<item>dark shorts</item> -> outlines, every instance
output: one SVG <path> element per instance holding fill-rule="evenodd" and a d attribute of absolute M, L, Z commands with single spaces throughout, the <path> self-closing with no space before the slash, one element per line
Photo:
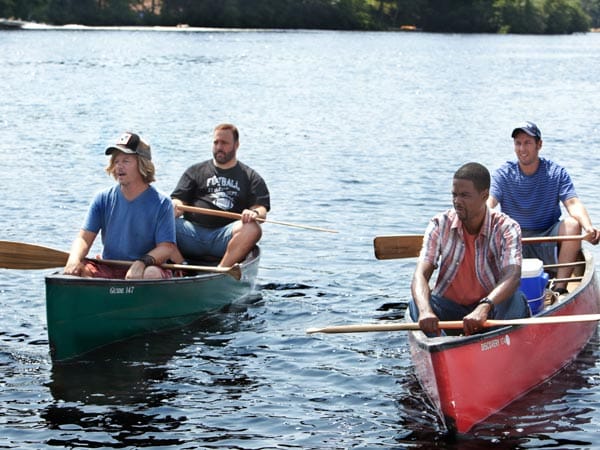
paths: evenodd
<path fill-rule="evenodd" d="M 528 303 L 526 298 L 522 291 L 518 290 L 511 297 L 498 305 L 494 306 L 494 311 L 488 319 L 505 320 L 529 317 L 531 315 Z M 432 294 L 430 302 L 434 313 L 442 321 L 450 321 L 461 320 L 478 306 L 478 302 L 471 306 L 461 305 L 443 297 Z M 410 315 L 413 320 L 417 322 L 419 313 L 415 303 L 412 298 L 409 303 Z"/>
<path fill-rule="evenodd" d="M 523 258 L 536 258 L 542 260 L 544 264 L 557 264 L 557 246 L 556 242 L 546 242 L 548 243 L 532 244 L 528 244 L 524 243 L 522 247 L 522 252 Z M 558 222 L 543 232 L 536 231 L 522 230 L 522 237 L 558 236 L 559 229 L 561 222 Z"/>

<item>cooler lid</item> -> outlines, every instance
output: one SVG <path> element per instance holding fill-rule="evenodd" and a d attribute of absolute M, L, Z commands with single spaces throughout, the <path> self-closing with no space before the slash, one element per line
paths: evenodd
<path fill-rule="evenodd" d="M 522 261 L 522 269 L 521 278 L 527 278 L 540 276 L 543 272 L 543 263 L 540 259 L 534 258 L 524 258 Z"/>

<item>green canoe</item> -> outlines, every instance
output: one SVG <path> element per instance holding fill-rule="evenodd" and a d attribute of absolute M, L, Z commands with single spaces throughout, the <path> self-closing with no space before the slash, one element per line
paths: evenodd
<path fill-rule="evenodd" d="M 206 313 L 216 311 L 250 294 L 254 287 L 260 256 L 259 248 L 255 248 L 241 265 L 241 280 L 224 273 L 200 273 L 196 275 L 162 280 L 132 280 L 83 278 L 59 274 L 53 274 L 46 277 L 46 300 L 47 322 L 50 353 L 53 361 L 63 361 L 82 355 L 96 348 L 141 334 L 185 326 L 200 318 Z"/>

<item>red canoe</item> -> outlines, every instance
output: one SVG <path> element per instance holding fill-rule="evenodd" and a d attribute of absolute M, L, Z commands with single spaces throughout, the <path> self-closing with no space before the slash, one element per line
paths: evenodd
<path fill-rule="evenodd" d="M 510 326 L 471 336 L 452 336 L 428 338 L 420 331 L 409 331 L 410 348 L 417 376 L 422 386 L 433 403 L 448 430 L 462 433 L 467 432 L 474 426 L 546 380 L 572 361 L 584 347 L 598 327 L 597 322 L 556 323 L 555 324 Z M 585 263 L 576 270 L 582 278 L 569 284 L 570 295 L 545 309 L 536 316 L 550 316 L 596 314 L 600 312 L 600 289 L 595 275 L 593 257 L 585 249 L 582 253 Z"/>

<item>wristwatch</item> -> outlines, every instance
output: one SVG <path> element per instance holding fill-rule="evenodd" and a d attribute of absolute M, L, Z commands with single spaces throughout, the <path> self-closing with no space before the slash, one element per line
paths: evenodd
<path fill-rule="evenodd" d="M 494 311 L 495 304 L 494 304 L 492 300 L 487 297 L 485 297 L 481 300 L 480 300 L 478 304 L 488 304 L 490 307 L 490 313 Z"/>
<path fill-rule="evenodd" d="M 146 254 L 136 260 L 143 262 L 145 266 L 150 266 L 155 264 L 156 262 L 155 258 L 152 255 Z"/>

